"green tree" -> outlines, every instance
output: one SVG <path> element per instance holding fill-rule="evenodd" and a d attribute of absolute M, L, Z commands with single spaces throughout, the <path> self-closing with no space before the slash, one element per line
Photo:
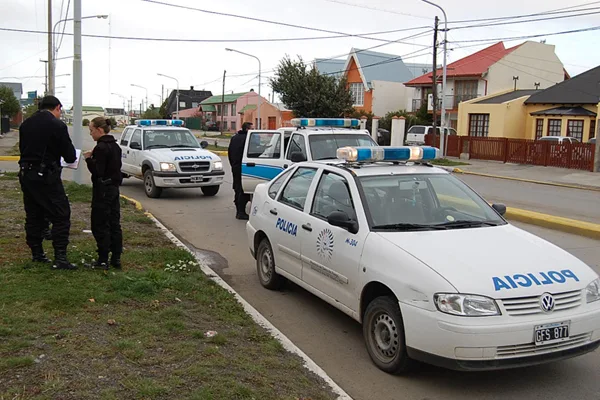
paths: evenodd
<path fill-rule="evenodd" d="M 4 86 L 0 86 L 0 100 L 3 104 L 0 104 L 0 108 L 2 116 L 7 116 L 11 118 L 17 114 L 21 109 L 19 101 L 14 94 L 12 90 L 8 87 Z"/>
<path fill-rule="evenodd" d="M 155 108 L 153 104 L 142 114 L 142 118 L 147 119 L 161 119 L 162 117 L 160 112 L 158 108 Z"/>
<path fill-rule="evenodd" d="M 287 55 L 280 63 L 275 72 L 275 77 L 270 80 L 270 87 L 279 94 L 283 103 L 290 108 L 296 117 L 339 117 L 353 113 L 353 102 L 346 80 L 329 75 L 320 74 L 314 67 L 307 66 L 301 58 L 297 61 L 291 60 Z"/>
<path fill-rule="evenodd" d="M 164 119 L 168 118 L 167 108 L 168 98 L 167 96 L 167 99 L 164 100 L 159 109 L 159 111 L 160 117 Z"/>
<path fill-rule="evenodd" d="M 89 126 L 90 120 L 86 118 L 87 119 L 83 119 L 82 124 L 84 126 Z"/>
<path fill-rule="evenodd" d="M 117 122 L 115 118 L 113 117 L 111 117 L 109 118 L 110 122 L 111 128 L 115 128 L 117 126 Z"/>

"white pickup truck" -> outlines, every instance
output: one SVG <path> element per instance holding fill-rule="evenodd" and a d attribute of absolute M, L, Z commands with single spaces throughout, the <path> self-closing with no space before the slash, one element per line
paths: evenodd
<path fill-rule="evenodd" d="M 406 141 L 406 145 L 425 145 L 425 135 L 433 132 L 433 126 L 415 125 L 407 130 Z M 445 137 L 457 135 L 457 131 L 452 128 L 445 128 Z M 440 128 L 436 126 L 436 132 L 439 137 L 440 134 Z"/>
<path fill-rule="evenodd" d="M 298 118 L 292 120 L 293 127 L 287 127 L 276 130 L 250 130 L 247 135 L 242 164 L 242 183 L 244 192 L 251 195 L 258 184 L 271 180 L 293 163 L 305 161 L 317 161 L 337 158 L 336 152 L 338 148 L 349 146 L 361 147 L 368 146 L 378 146 L 367 130 L 351 129 L 360 125 L 360 121 L 356 119 L 310 118 Z"/>

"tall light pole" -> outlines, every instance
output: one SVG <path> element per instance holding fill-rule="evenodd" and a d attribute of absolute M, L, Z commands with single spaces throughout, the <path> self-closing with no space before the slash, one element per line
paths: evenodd
<path fill-rule="evenodd" d="M 49 80 L 48 85 L 48 90 L 49 94 L 54 94 L 55 86 L 55 63 L 58 59 L 56 58 L 58 49 L 57 51 L 53 40 L 53 36 L 56 32 L 56 28 L 60 23 L 74 20 L 74 18 L 68 18 L 60 20 L 55 23 L 49 36 L 49 45 L 51 50 L 49 50 L 48 71 Z M 108 18 L 108 15 L 96 15 L 92 16 L 80 17 L 81 20 L 85 19 L 94 18 L 104 19 Z M 49 25 L 51 22 L 51 15 L 49 10 Z"/>
<path fill-rule="evenodd" d="M 179 83 L 177 79 L 173 77 L 164 74 L 158 73 L 157 74 L 157 75 L 163 77 L 171 79 L 176 81 L 177 86 L 176 99 L 176 108 L 177 118 L 179 118 Z M 172 119 L 174 119 L 173 117 L 173 113 L 172 115 Z"/>
<path fill-rule="evenodd" d="M 443 67 L 442 90 L 442 102 L 441 119 L 440 123 L 441 127 L 440 132 L 440 144 L 441 148 L 442 156 L 445 156 L 445 136 L 444 136 L 446 124 L 445 118 L 446 108 L 446 96 L 445 92 L 446 88 L 447 70 L 447 33 L 448 29 L 447 24 L 447 15 L 442 7 L 428 0 L 421 0 L 424 2 L 438 8 L 442 11 L 444 18 L 444 41 L 443 50 L 444 54 L 443 59 Z M 435 114 L 433 118 L 436 118 Z M 437 82 L 434 83 L 437 85 Z"/>
<path fill-rule="evenodd" d="M 82 61 L 81 44 L 82 40 L 81 31 L 81 0 L 74 0 L 74 48 L 73 71 L 73 143 L 75 148 L 82 150 L 83 133 L 82 122 Z M 74 172 L 74 182 L 82 184 L 82 167 L 78 167 Z"/>
<path fill-rule="evenodd" d="M 114 95 L 120 97 L 123 101 L 123 111 L 125 115 L 127 113 L 126 108 L 126 97 L 118 93 L 111 93 L 111 95 Z"/>
<path fill-rule="evenodd" d="M 147 110 L 148 106 L 148 92 L 147 88 L 136 84 L 131 84 L 132 87 L 135 87 L 144 89 L 146 94 L 145 96 L 145 100 L 146 104 L 145 107 Z"/>
<path fill-rule="evenodd" d="M 251 57 L 257 60 L 259 65 L 259 69 L 258 78 L 259 79 L 258 86 L 258 96 L 259 94 L 257 106 L 258 128 L 258 129 L 262 129 L 261 114 L 260 109 L 261 111 L 261 103 L 262 99 L 261 96 L 261 63 L 259 58 L 255 56 L 238 50 L 227 48 L 226 47 L 226 51 L 234 52 Z"/>

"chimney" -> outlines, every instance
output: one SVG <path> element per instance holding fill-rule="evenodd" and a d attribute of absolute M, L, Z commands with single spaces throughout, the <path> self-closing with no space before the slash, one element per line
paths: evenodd
<path fill-rule="evenodd" d="M 194 86 L 190 86 L 190 90 L 193 91 L 194 91 Z"/>

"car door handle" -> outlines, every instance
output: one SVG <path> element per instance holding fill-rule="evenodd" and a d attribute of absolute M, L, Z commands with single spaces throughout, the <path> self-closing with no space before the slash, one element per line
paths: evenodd
<path fill-rule="evenodd" d="M 247 167 L 254 167 L 257 165 L 254 163 L 247 163 L 247 165 L 246 163 Z"/>
<path fill-rule="evenodd" d="M 278 213 L 276 209 L 272 209 L 271 208 L 270 213 L 274 215 L 278 215 Z"/>
<path fill-rule="evenodd" d="M 310 232 L 312 232 L 312 228 L 310 224 L 304 224 L 303 223 L 302 228 Z"/>

